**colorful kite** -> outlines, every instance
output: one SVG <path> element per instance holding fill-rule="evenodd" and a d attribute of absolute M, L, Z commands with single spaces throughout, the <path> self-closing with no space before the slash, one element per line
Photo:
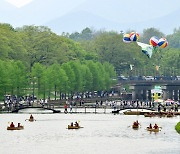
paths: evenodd
<path fill-rule="evenodd" d="M 149 57 L 147 58 L 151 58 L 152 54 L 154 49 L 152 45 L 146 44 L 145 43 L 137 42 L 137 44 L 142 48 L 142 52 L 146 55 Z"/>

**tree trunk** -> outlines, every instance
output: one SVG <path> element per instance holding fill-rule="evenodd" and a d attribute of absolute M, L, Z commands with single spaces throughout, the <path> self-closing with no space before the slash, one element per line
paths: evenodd
<path fill-rule="evenodd" d="M 45 103 L 45 98 L 46 94 L 45 87 L 44 88 L 44 93 L 43 98 Z"/>
<path fill-rule="evenodd" d="M 55 85 L 54 89 L 55 87 L 55 101 L 56 99 L 57 91 L 56 93 L 57 86 Z"/>
<path fill-rule="evenodd" d="M 50 100 L 50 91 L 49 89 L 48 100 Z"/>
<path fill-rule="evenodd" d="M 12 87 L 11 91 L 11 95 L 15 94 L 14 93 L 14 88 Z"/>
<path fill-rule="evenodd" d="M 38 77 L 38 98 L 39 100 L 40 92 L 40 77 Z"/>

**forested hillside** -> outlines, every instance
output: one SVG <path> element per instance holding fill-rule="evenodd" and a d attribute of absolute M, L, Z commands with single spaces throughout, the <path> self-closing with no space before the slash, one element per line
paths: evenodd
<path fill-rule="evenodd" d="M 169 42 L 169 46 L 164 49 L 160 49 L 153 54 L 152 58 L 149 58 L 141 52 L 141 48 L 135 43 L 126 44 L 122 41 L 123 33 L 102 31 L 96 31 L 86 27 L 81 33 L 76 32 L 71 34 L 65 33 L 58 35 L 52 32 L 48 27 L 40 26 L 24 26 L 16 29 L 8 24 L 0 24 L 0 92 L 1 98 L 6 94 L 25 95 L 33 93 L 39 97 L 49 97 L 53 94 L 54 98 L 62 93 L 66 94 L 67 93 L 71 94 L 79 92 L 94 91 L 109 90 L 113 84 L 117 75 L 131 75 L 135 76 L 144 75 L 180 75 L 180 61 L 180 29 L 175 29 L 173 34 L 166 36 L 158 30 L 154 28 L 145 29 L 141 35 L 140 42 L 148 43 L 149 38 L 152 36 L 166 37 Z M 157 73 L 155 67 L 156 65 L 161 66 Z M 134 69 L 129 69 L 131 64 Z"/>

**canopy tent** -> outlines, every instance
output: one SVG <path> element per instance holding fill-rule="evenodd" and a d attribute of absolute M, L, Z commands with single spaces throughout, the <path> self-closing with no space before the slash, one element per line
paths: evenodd
<path fill-rule="evenodd" d="M 164 102 L 167 103 L 174 103 L 174 100 L 168 99 Z"/>
<path fill-rule="evenodd" d="M 162 99 L 157 99 L 155 100 L 154 101 L 154 102 L 159 103 L 161 103 L 165 101 Z"/>
<path fill-rule="evenodd" d="M 168 105 L 174 104 L 175 101 L 170 99 L 168 99 L 164 102 L 167 106 Z"/>

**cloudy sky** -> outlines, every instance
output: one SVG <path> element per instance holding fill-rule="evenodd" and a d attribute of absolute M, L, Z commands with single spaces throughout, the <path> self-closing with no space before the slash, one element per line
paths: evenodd
<path fill-rule="evenodd" d="M 96 29 L 118 30 L 116 31 L 132 29 L 141 31 L 145 28 L 153 27 L 157 28 L 161 30 L 167 34 L 172 32 L 174 28 L 178 28 L 180 24 L 180 20 L 177 18 L 180 13 L 180 0 L 130 0 L 126 1 L 122 0 L 0 0 L 0 23 L 9 23 L 16 27 L 27 25 L 44 25 L 50 27 L 54 32 L 60 33 L 64 31 L 67 32 L 79 31 L 86 27 L 92 27 Z"/>

